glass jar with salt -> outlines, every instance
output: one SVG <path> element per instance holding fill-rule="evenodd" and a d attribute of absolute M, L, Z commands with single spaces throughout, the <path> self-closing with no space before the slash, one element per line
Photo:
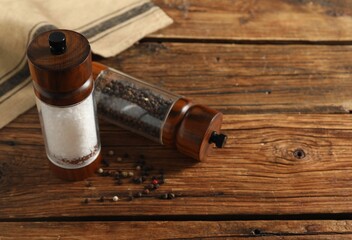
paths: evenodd
<path fill-rule="evenodd" d="M 95 96 L 97 103 L 98 115 L 104 119 L 123 128 L 130 130 L 162 144 L 176 147 L 181 152 L 197 160 L 205 160 L 212 148 L 213 142 L 217 148 L 222 148 L 225 144 L 227 136 L 220 132 L 223 116 L 221 112 L 203 105 L 193 103 L 188 99 L 137 79 L 114 69 L 109 68 L 104 65 L 93 62 L 93 76 L 96 78 L 95 83 L 96 88 L 95 92 Z"/>
<path fill-rule="evenodd" d="M 54 30 L 42 34 L 33 39 L 29 45 L 27 51 L 28 61 L 36 97 L 36 101 L 41 123 L 45 144 L 47 156 L 54 173 L 61 178 L 68 180 L 80 180 L 92 175 L 98 166 L 101 159 L 100 152 L 101 147 L 99 137 L 95 104 L 93 95 L 94 83 L 92 76 L 92 67 L 90 46 L 86 38 L 75 32 L 67 30 Z"/>

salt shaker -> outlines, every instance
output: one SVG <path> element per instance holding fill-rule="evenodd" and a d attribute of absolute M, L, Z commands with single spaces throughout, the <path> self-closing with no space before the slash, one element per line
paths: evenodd
<path fill-rule="evenodd" d="M 218 148 L 223 148 L 228 137 L 220 132 L 223 114 L 216 110 L 203 105 L 195 104 L 188 99 L 137 79 L 119 71 L 93 61 L 93 74 L 96 78 L 95 83 L 96 88 L 95 95 L 99 116 L 114 124 L 144 136 L 154 141 L 164 145 L 174 146 L 181 152 L 197 160 L 201 161 L 206 159 L 214 145 Z"/>
<path fill-rule="evenodd" d="M 95 104 L 93 95 L 94 83 L 92 76 L 92 66 L 90 46 L 86 38 L 80 34 L 73 31 L 65 30 L 55 30 L 43 33 L 32 40 L 27 49 L 28 62 L 36 98 L 36 103 L 38 110 L 45 143 L 47 157 L 53 171 L 58 177 L 68 180 L 81 180 L 91 175 L 97 168 L 101 159 L 100 151 L 101 147 L 98 130 Z"/>

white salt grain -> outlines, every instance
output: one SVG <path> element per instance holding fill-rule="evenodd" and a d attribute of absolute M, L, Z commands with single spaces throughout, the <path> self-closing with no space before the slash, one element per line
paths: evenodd
<path fill-rule="evenodd" d="M 94 160 L 99 152 L 98 145 L 98 137 L 96 128 L 94 108 L 92 94 L 81 102 L 73 106 L 65 107 L 51 106 L 37 99 L 37 103 L 38 109 L 42 118 L 43 128 L 46 137 L 48 157 L 54 164 L 66 168 L 76 168 L 86 166 Z M 82 161 L 78 161 L 81 159 L 85 159 Z"/>

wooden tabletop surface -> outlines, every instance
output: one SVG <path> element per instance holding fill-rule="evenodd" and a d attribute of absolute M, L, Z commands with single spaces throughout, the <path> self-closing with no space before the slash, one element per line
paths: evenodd
<path fill-rule="evenodd" d="M 141 154 L 145 156 L 146 163 L 157 169 L 164 169 L 166 181 L 158 190 L 132 201 L 126 200 L 129 194 L 140 191 L 143 186 L 125 181 L 118 186 L 112 178 L 96 175 L 84 181 L 69 183 L 55 178 L 50 171 L 46 156 L 36 107 L 30 110 L 0 130 L 0 240 L 25 238 L 44 239 L 185 239 L 191 238 L 230 239 L 244 238 L 275 239 L 352 239 L 352 2 L 348 0 L 220 0 L 154 0 L 175 21 L 172 26 L 150 35 L 134 46 L 114 58 L 105 59 L 95 56 L 96 60 L 223 112 L 224 116 L 223 130 L 229 137 L 226 147 L 213 153 L 206 162 L 197 163 L 173 149 L 164 147 L 100 120 L 100 130 L 104 157 L 111 163 L 105 169 L 130 171 Z M 177 198 L 170 200 L 160 200 L 159 195 L 174 192 Z M 109 199 L 116 194 L 121 200 L 115 203 Z M 128 154 L 120 163 L 115 158 Z M 105 202 L 97 201 L 101 196 L 108 198 Z M 111 150 L 115 152 L 114 157 L 107 154 Z"/>

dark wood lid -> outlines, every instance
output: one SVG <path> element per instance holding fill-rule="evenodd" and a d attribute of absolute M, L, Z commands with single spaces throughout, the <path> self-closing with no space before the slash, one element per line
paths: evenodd
<path fill-rule="evenodd" d="M 182 122 L 181 123 L 176 136 L 176 146 L 179 151 L 191 157 L 200 161 L 206 160 L 207 157 L 213 146 L 211 139 L 214 132 L 219 133 L 221 128 L 222 120 L 222 113 L 208 107 L 201 105 L 193 105 L 187 112 Z"/>
<path fill-rule="evenodd" d="M 86 38 L 80 34 L 69 30 L 52 30 L 41 34 L 31 41 L 28 47 L 27 52 L 29 66 L 36 94 L 42 100 L 50 104 L 57 105 L 66 105 L 76 103 L 88 96 L 93 87 L 93 81 L 88 81 L 92 74 L 91 55 L 90 46 Z M 59 37 L 65 37 L 60 41 Z M 49 42 L 49 35 L 51 38 Z"/>

